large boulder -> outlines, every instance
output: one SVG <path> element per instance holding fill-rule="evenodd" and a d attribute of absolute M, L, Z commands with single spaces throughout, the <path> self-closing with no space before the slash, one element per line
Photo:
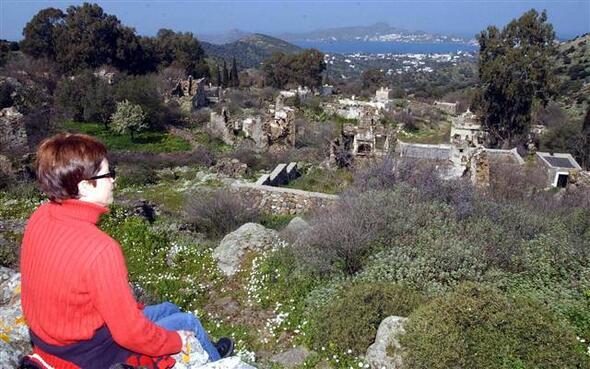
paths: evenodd
<path fill-rule="evenodd" d="M 383 320 L 379 326 L 376 336 L 375 342 L 367 349 L 366 360 L 372 369 L 382 369 L 380 368 L 397 369 L 402 368 L 402 361 L 401 352 L 402 348 L 399 342 L 399 336 L 404 333 L 404 325 L 408 318 L 396 316 L 389 316 Z"/>
<path fill-rule="evenodd" d="M 31 350 L 28 331 L 23 315 L 20 298 L 20 273 L 7 268 L 0 267 L 0 368 L 7 369 L 17 368 L 19 358 Z"/>
<path fill-rule="evenodd" d="M 302 346 L 298 346 L 290 349 L 284 352 L 275 355 L 269 360 L 280 365 L 286 369 L 290 369 L 301 366 L 312 353 L 306 348 Z"/>
<path fill-rule="evenodd" d="M 247 251 L 260 252 L 271 249 L 273 244 L 277 241 L 278 233 L 274 230 L 268 229 L 259 224 L 253 223 L 246 223 L 235 231 L 225 236 L 222 240 L 217 248 L 213 252 L 213 257 L 217 260 L 219 268 L 227 276 L 232 276 L 238 271 L 243 258 Z"/>
<path fill-rule="evenodd" d="M 296 239 L 306 232 L 312 228 L 302 217 L 297 216 L 292 219 L 288 224 L 281 232 L 281 237 L 290 242 L 295 242 Z"/>

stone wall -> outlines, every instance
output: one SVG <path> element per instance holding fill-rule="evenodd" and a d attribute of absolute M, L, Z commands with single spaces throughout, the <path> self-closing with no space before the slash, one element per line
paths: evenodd
<path fill-rule="evenodd" d="M 257 208 L 265 213 L 280 215 L 291 215 L 304 213 L 311 210 L 329 206 L 338 200 L 339 196 L 287 188 L 282 188 L 263 185 L 247 184 L 233 184 L 230 189 L 241 194 L 252 200 Z"/>

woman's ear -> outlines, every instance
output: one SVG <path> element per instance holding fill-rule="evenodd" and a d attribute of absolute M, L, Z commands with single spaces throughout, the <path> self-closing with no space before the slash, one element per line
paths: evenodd
<path fill-rule="evenodd" d="M 92 185 L 87 180 L 83 180 L 78 183 L 78 193 L 79 197 L 83 197 L 88 196 L 88 195 L 91 190 L 90 186 L 91 188 Z"/>

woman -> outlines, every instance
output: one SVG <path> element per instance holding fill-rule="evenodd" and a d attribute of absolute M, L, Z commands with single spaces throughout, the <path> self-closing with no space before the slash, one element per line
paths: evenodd
<path fill-rule="evenodd" d="M 124 362 L 156 369 L 172 368 L 174 361 L 170 356 L 179 352 L 185 346 L 190 330 L 195 335 L 212 360 L 220 359 L 220 353 L 210 341 L 197 318 L 190 314 L 182 313 L 175 305 L 167 303 L 149 307 L 144 311 L 135 300 L 129 287 L 126 264 L 119 244 L 95 226 L 101 215 L 107 212 L 113 200 L 114 172 L 110 170 L 105 146 L 93 137 L 79 134 L 60 134 L 43 141 L 37 152 L 37 175 L 41 190 L 51 199 L 33 213 L 26 227 L 21 250 L 22 305 L 36 356 L 54 368 L 73 369 L 105 369 L 116 363 Z M 224 355 L 231 353 L 231 341 L 224 340 L 220 345 Z"/>

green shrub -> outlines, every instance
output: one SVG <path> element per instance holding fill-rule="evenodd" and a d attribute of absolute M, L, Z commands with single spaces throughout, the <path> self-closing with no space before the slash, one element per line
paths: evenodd
<path fill-rule="evenodd" d="M 0 234 L 0 267 L 5 267 L 14 269 L 18 268 L 20 248 L 20 244 L 22 240 L 22 235 L 11 232 L 6 231 Z"/>
<path fill-rule="evenodd" d="M 530 299 L 505 295 L 494 289 L 469 283 L 460 286 L 453 292 L 436 299 L 414 311 L 406 325 L 406 334 L 401 337 L 401 343 L 405 353 L 405 365 L 410 368 L 446 369 L 451 368 L 515 368 L 587 368 L 590 363 L 576 340 L 575 334 L 565 322 L 540 304 Z"/>
<path fill-rule="evenodd" d="M 339 351 L 343 353 L 350 349 L 356 354 L 364 353 L 370 344 L 374 342 L 377 329 L 382 320 L 388 316 L 394 315 L 401 316 L 407 316 L 425 300 L 419 293 L 399 285 L 380 283 L 355 283 L 341 292 L 334 300 L 327 304 L 314 315 L 312 320 L 311 339 L 316 349 L 323 347 L 334 347 Z"/>
<path fill-rule="evenodd" d="M 260 220 L 260 224 L 268 228 L 276 230 L 280 230 L 286 227 L 289 223 L 296 215 L 283 215 L 267 214 L 263 214 Z"/>

